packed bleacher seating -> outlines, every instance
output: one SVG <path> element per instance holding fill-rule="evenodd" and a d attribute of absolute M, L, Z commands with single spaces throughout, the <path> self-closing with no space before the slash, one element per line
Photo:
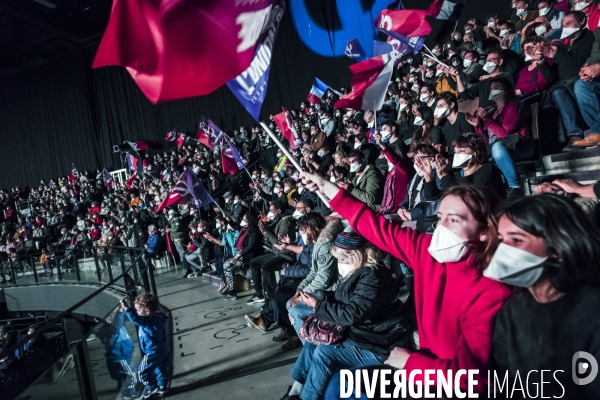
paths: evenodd
<path fill-rule="evenodd" d="M 61 250 L 98 258 L 104 270 L 118 250 L 115 246 L 145 247 L 144 263 L 168 251 L 189 280 L 208 274 L 221 278 L 219 291 L 225 301 L 238 299 L 236 288 L 241 276 L 252 280 L 254 292 L 246 303 L 264 305 L 258 314 L 244 316 L 249 326 L 265 332 L 277 326 L 281 331 L 273 338 L 286 351 L 303 348 L 292 370 L 293 383 L 282 399 L 338 399 L 340 369 L 470 369 L 508 371 L 509 381 L 529 370 L 566 370 L 560 380 L 548 385 L 544 393 L 559 395 L 563 389 L 570 398 L 600 398 L 600 381 L 581 387 L 571 380 L 571 356 L 583 350 L 599 358 L 597 326 L 600 307 L 600 246 L 597 215 L 600 183 L 583 185 L 565 178 L 543 183 L 530 196 L 519 166 L 538 160 L 543 142 L 558 141 L 563 153 L 600 146 L 600 3 L 592 0 L 514 1 L 511 15 L 490 15 L 483 21 L 472 19 L 432 49 L 433 58 L 414 53 L 397 64 L 381 110 L 335 109 L 336 91 L 329 89 L 318 103 L 303 102 L 289 113 L 302 144 L 289 152 L 304 169 L 299 172 L 262 126 L 241 127 L 230 135 L 246 167 L 234 174 L 223 172 L 222 146 L 184 145 L 166 152 L 149 149 L 138 154 L 146 164 L 125 183 L 110 187 L 100 170 L 43 182 L 27 191 L 17 188 L 0 193 L 3 211 L 0 259 L 24 269 L 20 259 L 35 253 L 51 282 L 57 267 L 54 253 Z M 191 171 L 216 201 L 209 209 L 198 208 L 191 202 L 158 210 L 185 171 Z M 557 116 L 555 131 L 540 131 L 533 121 L 545 110 Z M 289 144 L 271 115 L 269 127 L 284 144 Z M 483 376 L 476 389 L 483 392 L 489 383 Z M 2 284 L 12 278 L 2 267 Z M 532 118 L 528 111 L 533 103 L 538 111 Z M 316 195 L 317 190 L 329 200 L 329 205 Z M 237 182 L 250 180 L 242 189 Z"/>

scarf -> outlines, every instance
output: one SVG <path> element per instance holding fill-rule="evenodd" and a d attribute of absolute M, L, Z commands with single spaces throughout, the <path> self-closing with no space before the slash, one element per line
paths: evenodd
<path fill-rule="evenodd" d="M 244 241 L 248 235 L 249 231 L 247 227 L 245 227 L 240 229 L 239 234 L 239 235 L 236 242 L 235 247 L 237 250 L 242 251 L 244 248 Z"/>

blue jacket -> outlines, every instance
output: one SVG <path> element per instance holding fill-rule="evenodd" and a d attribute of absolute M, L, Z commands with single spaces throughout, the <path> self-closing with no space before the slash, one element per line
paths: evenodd
<path fill-rule="evenodd" d="M 158 251 L 159 247 L 160 238 L 160 234 L 158 233 L 154 233 L 156 234 L 149 235 L 146 244 L 148 245 L 147 246 L 146 250 L 150 253 L 154 253 Z"/>
<path fill-rule="evenodd" d="M 285 270 L 285 276 L 292 278 L 299 278 L 303 279 L 307 276 L 311 268 L 312 257 L 314 245 L 314 243 L 305 246 L 299 257 L 296 264 L 288 266 Z"/>
<path fill-rule="evenodd" d="M 133 351 L 133 344 L 124 326 L 124 319 L 125 315 L 122 311 L 117 311 L 111 323 L 106 323 L 97 331 L 97 336 L 105 346 L 105 354 L 107 358 L 117 361 L 124 360 L 130 361 Z"/>
<path fill-rule="evenodd" d="M 169 352 L 166 334 L 166 326 L 168 319 L 163 313 L 156 313 L 144 316 L 139 316 L 134 306 L 124 312 L 132 322 L 139 327 L 138 334 L 140 347 L 144 354 L 164 354 Z"/>

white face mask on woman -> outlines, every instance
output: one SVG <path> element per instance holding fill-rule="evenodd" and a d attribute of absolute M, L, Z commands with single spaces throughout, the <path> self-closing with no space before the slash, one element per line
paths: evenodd
<path fill-rule="evenodd" d="M 351 264 L 342 263 L 338 262 L 338 270 L 339 274 L 343 277 L 346 277 L 354 268 L 355 267 Z"/>
<path fill-rule="evenodd" d="M 441 263 L 456 262 L 462 258 L 466 250 L 466 241 L 440 224 L 438 224 L 434 232 L 430 246 L 428 250 L 431 256 L 437 261 Z"/>
<path fill-rule="evenodd" d="M 515 247 L 500 243 L 487 268 L 484 270 L 483 275 L 491 279 L 507 284 L 526 288 L 531 286 L 539 279 L 543 272 L 544 268 L 544 263 L 548 257 L 541 257 Z"/>
<path fill-rule="evenodd" d="M 243 219 L 240 223 L 240 226 L 243 227 L 247 227 L 248 225 L 249 224 L 245 221 Z M 230 228 L 229 224 L 228 226 L 228 230 Z"/>
<path fill-rule="evenodd" d="M 277 215 L 271 212 L 270 211 L 267 215 L 268 220 L 273 220 L 276 216 Z"/>
<path fill-rule="evenodd" d="M 422 126 L 424 124 L 424 120 L 419 116 L 417 116 L 414 121 L 413 124 L 416 126 Z"/>
<path fill-rule="evenodd" d="M 491 90 L 488 100 L 496 102 L 498 102 L 502 100 L 504 98 L 505 94 L 504 90 Z"/>
<path fill-rule="evenodd" d="M 472 154 L 456 153 L 453 159 L 452 168 L 463 168 L 467 166 L 472 157 Z"/>

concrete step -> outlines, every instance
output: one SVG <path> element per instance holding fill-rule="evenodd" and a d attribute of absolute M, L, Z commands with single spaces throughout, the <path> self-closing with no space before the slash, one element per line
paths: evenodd
<path fill-rule="evenodd" d="M 560 174 L 587 171 L 592 171 L 600 169 L 600 147 L 595 147 L 593 148 L 585 149 L 569 152 L 559 153 L 542 157 L 544 171 L 539 171 L 538 175 L 545 175 Z"/>

